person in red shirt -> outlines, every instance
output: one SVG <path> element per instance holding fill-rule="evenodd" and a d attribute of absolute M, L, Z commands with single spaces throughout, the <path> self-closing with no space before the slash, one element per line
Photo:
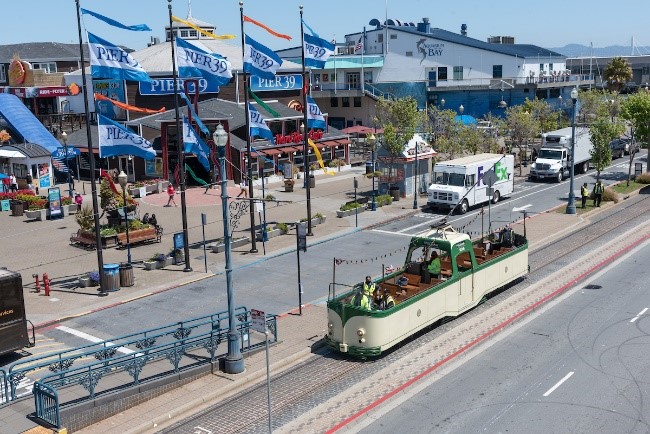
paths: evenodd
<path fill-rule="evenodd" d="M 167 189 L 168 198 L 168 202 L 166 206 L 172 206 L 169 204 L 173 203 L 176 208 L 178 205 L 176 203 L 174 198 L 175 194 L 175 190 L 173 185 L 171 184 L 173 183 L 169 183 Z"/>

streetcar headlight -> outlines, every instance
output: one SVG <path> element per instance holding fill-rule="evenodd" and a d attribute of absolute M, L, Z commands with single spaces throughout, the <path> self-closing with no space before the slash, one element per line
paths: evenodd
<path fill-rule="evenodd" d="M 361 337 L 365 335 L 365 330 L 362 328 L 361 328 L 357 330 L 357 334 L 360 338 Z"/>
<path fill-rule="evenodd" d="M 333 323 L 331 322 L 328 323 L 328 328 L 331 330 L 333 327 Z"/>
<path fill-rule="evenodd" d="M 360 340 L 359 338 L 359 343 L 365 343 L 365 338 L 361 338 Z"/>

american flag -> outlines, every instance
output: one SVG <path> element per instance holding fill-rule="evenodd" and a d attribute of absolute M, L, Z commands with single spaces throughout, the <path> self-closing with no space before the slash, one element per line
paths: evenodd
<path fill-rule="evenodd" d="M 354 49 L 355 53 L 361 50 L 363 46 L 362 42 L 362 38 L 361 35 Z"/>

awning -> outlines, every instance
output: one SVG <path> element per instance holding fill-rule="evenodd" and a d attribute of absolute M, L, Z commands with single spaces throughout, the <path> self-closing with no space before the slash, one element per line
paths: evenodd
<path fill-rule="evenodd" d="M 271 156 L 279 154 L 284 152 L 278 149 L 273 148 L 271 149 L 265 149 L 261 150 L 261 152 L 269 156 Z"/>
<path fill-rule="evenodd" d="M 7 158 L 26 158 L 26 155 L 18 151 L 5 149 L 0 149 L 0 157 Z"/>
<path fill-rule="evenodd" d="M 37 144 L 49 151 L 51 153 L 55 151 L 61 145 L 36 117 L 29 110 L 20 99 L 13 95 L 5 93 L 0 93 L 0 115 L 6 120 L 9 125 L 23 137 L 25 142 Z"/>
<path fill-rule="evenodd" d="M 334 140 L 339 144 L 344 145 L 348 145 L 350 144 L 350 140 L 348 139 L 336 139 L 338 140 Z"/>

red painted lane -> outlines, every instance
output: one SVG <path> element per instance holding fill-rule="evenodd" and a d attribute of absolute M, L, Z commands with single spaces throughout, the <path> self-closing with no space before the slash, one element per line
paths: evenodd
<path fill-rule="evenodd" d="M 421 373 L 402 384 L 393 390 L 359 411 L 328 430 L 327 434 L 334 433 L 370 411 L 395 395 L 409 387 L 450 361 L 486 339 L 521 317 L 554 298 L 576 284 L 583 280 L 591 274 L 605 265 L 610 263 L 648 239 L 650 239 L 650 235 L 646 235 L 600 262 L 569 282 L 508 319 L 462 347 L 435 364 L 431 366 Z"/>

